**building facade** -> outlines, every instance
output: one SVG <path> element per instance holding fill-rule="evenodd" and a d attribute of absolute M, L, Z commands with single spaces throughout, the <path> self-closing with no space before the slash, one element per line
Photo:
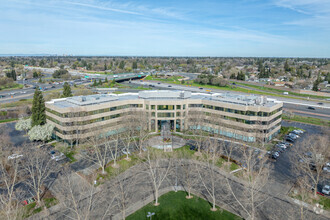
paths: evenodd
<path fill-rule="evenodd" d="M 130 119 L 135 116 L 143 113 L 144 117 L 140 119 L 146 121 L 147 129 L 151 132 L 160 132 L 166 125 L 174 132 L 180 132 L 190 130 L 199 130 L 222 136 L 236 139 L 247 142 L 256 142 L 258 139 L 267 141 L 272 139 L 275 135 L 279 133 L 281 127 L 282 103 L 261 96 L 247 95 L 237 95 L 226 93 L 207 94 L 205 93 L 192 93 L 187 91 L 157 90 L 149 90 L 136 93 L 114 94 L 104 94 L 85 96 L 79 96 L 53 100 L 46 103 L 46 108 L 47 122 L 55 125 L 55 129 L 54 134 L 56 138 L 68 141 L 72 141 L 72 139 L 85 139 L 95 134 L 97 130 L 108 136 L 124 131 L 130 124 Z"/>

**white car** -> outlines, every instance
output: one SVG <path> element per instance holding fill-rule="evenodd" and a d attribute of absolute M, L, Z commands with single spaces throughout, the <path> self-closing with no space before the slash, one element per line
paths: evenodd
<path fill-rule="evenodd" d="M 22 157 L 23 157 L 23 155 L 13 154 L 9 156 L 8 155 L 8 160 L 15 159 Z"/>
<path fill-rule="evenodd" d="M 322 193 L 328 195 L 330 195 L 330 186 L 329 185 L 325 185 L 322 189 Z"/>
<path fill-rule="evenodd" d="M 323 166 L 323 170 L 327 172 L 330 172 L 330 167 L 329 166 L 325 166 L 324 168 Z"/>
<path fill-rule="evenodd" d="M 126 151 L 124 148 L 122 151 L 123 154 L 128 155 L 126 154 L 130 155 L 131 154 L 130 151 Z"/>
<path fill-rule="evenodd" d="M 51 159 L 55 159 L 57 161 L 64 159 L 63 155 L 65 154 L 61 153 L 58 155 L 53 154 L 51 157 Z"/>

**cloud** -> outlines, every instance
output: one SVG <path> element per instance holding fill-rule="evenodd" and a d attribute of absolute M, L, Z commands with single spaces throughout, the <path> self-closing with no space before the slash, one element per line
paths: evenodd
<path fill-rule="evenodd" d="M 62 3 L 64 3 L 74 5 L 85 7 L 96 9 L 108 11 L 111 11 L 120 13 L 136 15 L 143 15 L 143 14 L 136 12 L 132 11 L 124 10 L 113 8 L 100 6 L 96 5 L 82 3 L 74 2 L 70 2 L 66 1 Z"/>

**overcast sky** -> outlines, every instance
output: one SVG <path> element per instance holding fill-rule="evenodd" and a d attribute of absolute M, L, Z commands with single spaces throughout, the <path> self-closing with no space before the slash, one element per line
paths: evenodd
<path fill-rule="evenodd" d="M 244 56 L 297 57 L 330 57 L 330 0 L 207 0 L 136 0 L 132 1 L 118 0 L 113 1 L 108 0 L 0 0 L 0 54 L 46 54 L 99 55 L 158 56 Z"/>

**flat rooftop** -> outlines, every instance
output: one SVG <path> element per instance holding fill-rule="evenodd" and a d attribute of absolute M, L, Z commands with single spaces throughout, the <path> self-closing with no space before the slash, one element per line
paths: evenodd
<path fill-rule="evenodd" d="M 205 93 L 192 93 L 189 91 L 160 90 L 159 90 L 150 90 L 146 91 L 140 91 L 136 93 L 112 94 L 100 94 L 84 96 L 77 96 L 59 99 L 55 99 L 48 102 L 47 103 L 55 106 L 59 108 L 70 108 L 87 106 L 92 105 L 97 105 L 111 102 L 115 101 L 130 100 L 138 99 L 157 100 L 175 100 L 196 99 L 209 100 L 218 102 L 222 102 L 248 106 L 262 106 L 271 107 L 277 104 L 276 100 L 272 99 L 268 99 L 264 96 L 248 95 L 239 95 L 231 93 L 211 93 L 213 94 Z"/>

